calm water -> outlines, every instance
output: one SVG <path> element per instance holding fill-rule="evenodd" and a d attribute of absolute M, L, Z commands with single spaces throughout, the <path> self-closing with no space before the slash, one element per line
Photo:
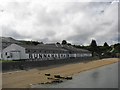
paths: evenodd
<path fill-rule="evenodd" d="M 100 68 L 94 69 L 87 71 L 81 73 L 77 75 L 74 75 L 72 80 L 69 80 L 65 81 L 62 83 L 47 85 L 36 85 L 31 87 L 34 88 L 117 88 L 118 86 L 118 63 L 114 63 L 116 64 L 113 64 L 101 67 Z"/>

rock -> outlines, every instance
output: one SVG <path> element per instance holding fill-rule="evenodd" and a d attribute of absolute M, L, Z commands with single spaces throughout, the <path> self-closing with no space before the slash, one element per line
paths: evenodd
<path fill-rule="evenodd" d="M 45 82 L 45 84 L 51 84 L 51 82 Z"/>
<path fill-rule="evenodd" d="M 50 74 L 48 73 L 44 74 L 47 76 L 50 76 Z"/>
<path fill-rule="evenodd" d="M 60 78 L 60 75 L 54 75 L 55 78 Z"/>
<path fill-rule="evenodd" d="M 73 78 L 71 76 L 67 76 L 66 78 L 65 76 L 65 79 L 70 80 Z"/>
<path fill-rule="evenodd" d="M 64 81 L 61 80 L 53 80 L 52 83 L 60 83 Z"/>
<path fill-rule="evenodd" d="M 44 83 L 39 83 L 42 84 L 46 84 Z"/>
<path fill-rule="evenodd" d="M 47 77 L 49 78 L 46 79 L 55 79 L 53 78 Z"/>

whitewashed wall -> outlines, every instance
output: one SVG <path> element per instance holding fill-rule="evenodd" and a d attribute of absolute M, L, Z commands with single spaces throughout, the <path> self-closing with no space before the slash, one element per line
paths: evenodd
<path fill-rule="evenodd" d="M 6 60 L 15 60 L 18 59 L 16 60 L 23 59 L 27 59 L 26 53 L 25 52 L 25 48 L 22 47 L 16 44 L 11 44 L 10 46 L 6 47 L 3 51 L 3 59 Z M 7 58 L 9 55 L 10 53 L 12 56 L 13 57 Z M 6 51 L 7 53 L 8 55 L 6 55 Z M 19 55 L 18 52 L 17 51 L 19 51 Z"/>
<path fill-rule="evenodd" d="M 26 59 L 29 59 L 29 54 L 26 54 Z"/>

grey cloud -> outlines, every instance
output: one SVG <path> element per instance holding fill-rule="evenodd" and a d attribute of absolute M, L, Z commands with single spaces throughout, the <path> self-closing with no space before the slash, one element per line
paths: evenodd
<path fill-rule="evenodd" d="M 37 41 L 35 40 L 40 41 L 44 43 L 47 43 L 49 40 L 49 38 L 45 37 L 47 38 L 43 38 L 39 37 L 40 38 L 33 38 L 33 40 Z"/>
<path fill-rule="evenodd" d="M 81 35 L 79 34 L 77 35 L 68 37 L 67 40 L 73 43 L 74 44 L 83 44 L 87 41 L 88 41 L 90 35 L 89 35 L 89 34 L 85 34 Z M 87 37 L 84 35 L 88 35 Z"/>
<path fill-rule="evenodd" d="M 105 14 L 101 15 L 98 13 L 102 11 L 100 10 L 106 10 L 106 9 L 109 5 L 109 3 L 104 2 L 98 3 L 100 2 L 93 2 L 85 4 L 86 3 L 79 3 L 77 2 L 73 3 L 67 3 L 68 6 L 66 7 L 65 8 L 64 12 L 63 12 L 66 17 L 66 14 L 71 15 L 71 14 L 75 14 L 80 12 L 84 12 L 86 15 L 85 19 L 83 19 L 83 24 L 81 24 L 82 22 L 81 20 L 80 23 L 81 25 L 78 26 L 77 24 L 77 27 L 75 22 L 74 24 L 76 25 L 70 26 L 75 32 L 75 33 L 79 33 L 77 35 L 73 35 L 69 36 L 66 38 L 67 40 L 72 42 L 75 43 L 81 43 L 81 44 L 83 43 L 90 42 L 89 39 L 93 37 L 95 37 L 98 41 L 98 42 L 102 43 L 105 41 L 101 39 L 105 38 L 104 39 L 106 40 L 110 38 L 106 38 L 107 34 L 106 36 L 102 35 L 101 31 L 105 30 L 105 28 L 110 27 L 113 23 L 113 21 L 110 21 L 112 22 L 106 20 L 106 16 L 105 18 L 104 15 Z M 54 11 L 54 14 L 53 12 L 49 14 L 45 13 L 42 13 L 44 14 L 44 18 L 42 14 L 42 16 L 39 20 L 41 20 L 42 23 L 49 25 L 56 25 L 56 24 L 60 26 L 58 27 L 62 27 L 61 21 L 62 15 L 60 18 L 59 14 L 57 17 L 57 12 L 59 11 Z M 113 31 L 109 32 L 105 32 L 108 33 L 112 33 Z M 99 36 L 95 34 L 99 33 Z M 90 20 L 94 20 L 95 21 L 90 21 Z M 104 21 L 101 19 L 105 19 Z M 52 34 L 51 37 L 53 37 Z M 53 16 L 56 15 L 55 17 Z M 90 25 L 88 24 L 91 23 Z M 102 12 L 104 13 L 106 12 Z M 104 18 L 101 18 L 102 17 Z M 69 24 L 68 25 L 69 27 Z M 101 38 L 102 37 L 104 38 Z"/>
<path fill-rule="evenodd" d="M 120 32 L 118 30 L 118 42 L 120 42 Z"/>
<path fill-rule="evenodd" d="M 114 14 L 115 12 L 113 6 L 110 5 L 110 3 L 106 2 L 65 2 L 61 10 L 56 10 L 57 7 L 55 7 L 50 11 L 48 13 L 47 9 L 49 9 L 51 5 L 49 6 L 34 5 L 31 3 L 14 3 L 11 9 L 12 11 L 13 9 L 13 14 L 15 17 L 15 21 L 17 21 L 13 23 L 20 22 L 16 25 L 23 27 L 23 31 L 26 30 L 26 26 L 25 29 L 23 24 L 23 26 L 20 24 L 24 21 L 26 22 L 25 24 L 30 32 L 28 36 L 24 35 L 25 34 L 22 35 L 15 30 L 13 26 L 9 26 L 9 24 L 5 27 L 1 28 L 6 32 L 7 30 L 8 32 L 3 34 L 3 35 L 8 36 L 10 36 L 18 38 L 29 38 L 45 42 L 54 42 L 59 41 L 65 37 L 64 39 L 65 39 L 75 44 L 79 44 L 90 43 L 90 40 L 93 36 L 100 44 L 106 41 L 113 42 L 111 41 L 116 41 L 116 33 L 113 33 L 117 30 L 116 29 L 112 27 L 116 27 L 116 19 L 117 19 Z M 79 16 L 82 14 L 83 14 L 83 16 Z M 14 8 L 16 8 L 15 10 L 14 12 Z M 31 22 L 28 21 L 32 20 L 31 21 Z M 57 6 L 60 7 L 62 6 Z M 31 25 L 30 27 L 28 26 Z M 58 34 L 58 38 L 57 36 Z"/>
<path fill-rule="evenodd" d="M 50 30 L 46 32 L 46 36 L 54 36 L 56 34 L 55 31 Z"/>
<path fill-rule="evenodd" d="M 54 26 L 59 25 L 63 24 L 62 23 L 61 18 L 61 16 L 59 12 L 60 11 L 54 11 L 47 13 L 46 9 L 47 10 L 46 8 L 42 8 L 44 9 L 38 13 L 36 18 L 38 22 L 37 21 L 38 25 Z"/>
<path fill-rule="evenodd" d="M 17 39 L 21 39 L 30 38 L 30 37 L 23 35 L 21 35 L 16 31 L 8 26 L 2 26 L 1 30 L 2 28 L 2 36 L 7 36 L 12 37 Z"/>
<path fill-rule="evenodd" d="M 66 7 L 64 11 L 65 13 L 72 14 L 78 13 L 80 11 L 84 9 L 85 11 L 87 4 L 86 6 L 87 1 L 86 3 L 82 2 L 84 3 L 74 2 L 68 2 L 67 4 L 66 2 Z M 84 4 L 85 4 L 85 5 L 84 6 Z"/>
<path fill-rule="evenodd" d="M 118 36 L 117 27 L 116 26 L 111 28 L 110 29 L 110 30 L 105 32 L 104 34 L 100 34 L 99 36 L 96 36 L 96 38 L 99 42 L 99 44 L 106 42 L 108 42 L 110 44 L 115 44 L 112 42 L 116 42 L 117 44 L 118 40 Z"/>
<path fill-rule="evenodd" d="M 17 2 L 9 2 L 7 7 L 6 10 L 7 12 L 11 13 L 12 12 L 15 18 L 21 20 L 23 20 L 28 18 L 33 15 L 32 14 L 32 13 L 30 9 L 29 8 L 30 2 L 19 2 L 15 1 Z"/>
<path fill-rule="evenodd" d="M 107 21 L 100 24 L 103 26 L 108 26 L 112 25 L 113 22 L 107 22 Z"/>
<path fill-rule="evenodd" d="M 106 8 L 107 7 L 111 4 L 107 2 L 81 2 L 83 3 L 77 2 L 73 2 L 71 3 L 67 3 L 67 7 L 65 9 L 65 13 L 73 14 L 76 13 L 80 12 L 80 11 L 93 16 L 93 15 L 100 14 L 102 10 L 105 10 Z"/>
<path fill-rule="evenodd" d="M 91 42 L 89 40 L 93 35 L 94 37 L 94 33 L 97 31 L 89 30 L 89 26 L 88 28 L 85 28 L 86 26 L 83 28 L 82 28 L 79 26 L 73 26 L 73 29 L 76 33 L 77 31 L 77 34 L 69 36 L 67 39 L 69 41 L 73 42 L 75 45 L 75 43 L 78 44 L 83 44 L 87 42 Z"/>

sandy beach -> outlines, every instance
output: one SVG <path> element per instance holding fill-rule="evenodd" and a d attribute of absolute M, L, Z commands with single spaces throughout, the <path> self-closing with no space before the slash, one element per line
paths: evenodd
<path fill-rule="evenodd" d="M 59 74 L 63 76 L 70 76 L 75 75 L 81 72 L 95 68 L 100 67 L 102 66 L 111 64 L 119 62 L 118 61 L 118 59 L 116 58 L 107 58 L 109 59 L 95 60 L 97 61 L 83 62 L 77 63 L 64 65 L 56 66 L 52 66 L 45 68 L 47 67 L 33 69 L 26 71 L 24 70 L 20 71 L 16 71 L 4 73 L 2 75 L 2 88 L 29 88 L 30 86 L 30 84 L 35 84 L 44 82 L 49 81 L 45 75 L 45 73 L 50 73 L 52 75 L 51 77 L 56 74 Z"/>

